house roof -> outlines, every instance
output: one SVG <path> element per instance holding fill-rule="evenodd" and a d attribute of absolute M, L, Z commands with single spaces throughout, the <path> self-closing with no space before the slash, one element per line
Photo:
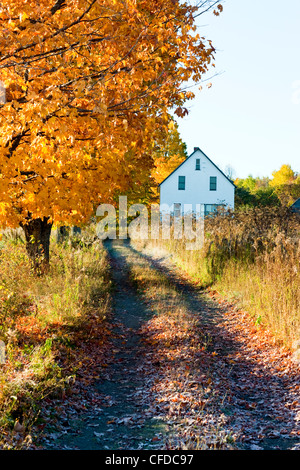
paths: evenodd
<path fill-rule="evenodd" d="M 300 209 L 300 198 L 297 199 L 299 200 L 297 200 L 293 203 L 291 207 L 293 208 Z"/>
<path fill-rule="evenodd" d="M 195 147 L 194 150 L 191 155 L 190 155 L 176 168 L 158 185 L 160 186 L 176 171 L 183 165 L 184 165 L 186 161 L 190 158 L 198 151 L 200 151 L 210 162 L 231 184 L 235 187 L 235 185 L 222 171 L 199 147 Z"/>

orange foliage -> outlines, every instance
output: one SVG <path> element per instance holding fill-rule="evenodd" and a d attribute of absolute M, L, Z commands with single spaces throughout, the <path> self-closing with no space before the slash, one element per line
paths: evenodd
<path fill-rule="evenodd" d="M 199 12 L 199 8 L 174 0 L 126 0 L 121 2 L 113 0 L 26 0 L 2 0 L 0 15 L 0 78 L 6 89 L 6 102 L 0 105 L 0 172 L 1 188 L 0 223 L 16 226 L 30 214 L 31 219 L 48 217 L 57 223 L 82 223 L 94 212 L 95 205 L 103 201 L 112 202 L 117 192 L 125 192 L 133 186 L 143 189 L 153 166 L 151 152 L 170 122 L 169 110 L 175 106 L 178 115 L 185 115 L 184 102 L 194 96 L 191 92 L 182 91 L 182 84 L 190 80 L 199 81 L 208 68 L 215 49 L 195 32 L 194 18 Z"/>

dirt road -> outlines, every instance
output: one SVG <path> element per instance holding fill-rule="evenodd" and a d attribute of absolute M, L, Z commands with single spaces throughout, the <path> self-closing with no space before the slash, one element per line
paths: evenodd
<path fill-rule="evenodd" d="M 255 327 L 252 320 L 231 305 L 213 298 L 183 277 L 166 257 L 150 257 L 136 251 L 126 242 L 115 241 L 107 243 L 114 287 L 113 304 L 115 326 L 111 348 L 112 358 L 100 380 L 94 384 L 85 400 L 85 407 L 66 412 L 64 425 L 56 421 L 58 428 L 45 432 L 43 447 L 54 449 L 174 449 L 178 448 L 197 449 L 298 449 L 300 445 L 299 365 L 293 363 L 289 355 L 270 342 L 268 334 Z M 94 406 L 90 401 L 96 397 L 98 405 Z"/>

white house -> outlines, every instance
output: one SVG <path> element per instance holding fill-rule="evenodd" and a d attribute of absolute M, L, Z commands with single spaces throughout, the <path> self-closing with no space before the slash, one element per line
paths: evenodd
<path fill-rule="evenodd" d="M 197 147 L 191 155 L 168 176 L 160 185 L 160 209 L 161 213 L 170 213 L 175 215 L 191 212 L 204 216 L 215 211 L 221 206 L 228 208 L 234 209 L 234 204 L 235 186 L 231 180 Z"/>

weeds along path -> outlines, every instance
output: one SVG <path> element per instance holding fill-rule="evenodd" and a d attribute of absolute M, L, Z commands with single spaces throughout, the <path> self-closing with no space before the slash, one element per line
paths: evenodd
<path fill-rule="evenodd" d="M 272 345 L 265 333 L 256 328 L 248 317 L 227 304 L 220 304 L 183 277 L 165 257 L 142 253 L 125 241 L 110 241 L 105 245 L 110 258 L 112 279 L 114 284 L 113 303 L 115 325 L 105 372 L 92 388 L 83 404 L 96 399 L 97 406 L 85 406 L 76 410 L 63 434 L 57 437 L 51 448 L 64 449 L 240 449 L 290 449 L 299 447 L 300 438 L 299 366 L 292 363 L 288 353 Z"/>
<path fill-rule="evenodd" d="M 148 265 L 148 270 L 136 263 L 131 269 L 138 286 L 145 285 L 141 295 L 156 314 L 141 329 L 148 343 L 152 346 L 151 359 L 157 366 L 156 378 L 153 378 L 156 401 L 162 405 L 161 413 L 173 427 L 173 437 L 172 446 L 203 449 L 212 448 L 227 448 L 231 443 L 234 448 L 255 450 L 264 449 L 300 449 L 300 364 L 294 361 L 291 353 L 283 347 L 278 347 L 273 337 L 254 322 L 246 312 L 242 312 L 213 292 L 203 290 L 189 279 L 172 263 L 170 254 L 149 249 L 137 252 Z"/>

